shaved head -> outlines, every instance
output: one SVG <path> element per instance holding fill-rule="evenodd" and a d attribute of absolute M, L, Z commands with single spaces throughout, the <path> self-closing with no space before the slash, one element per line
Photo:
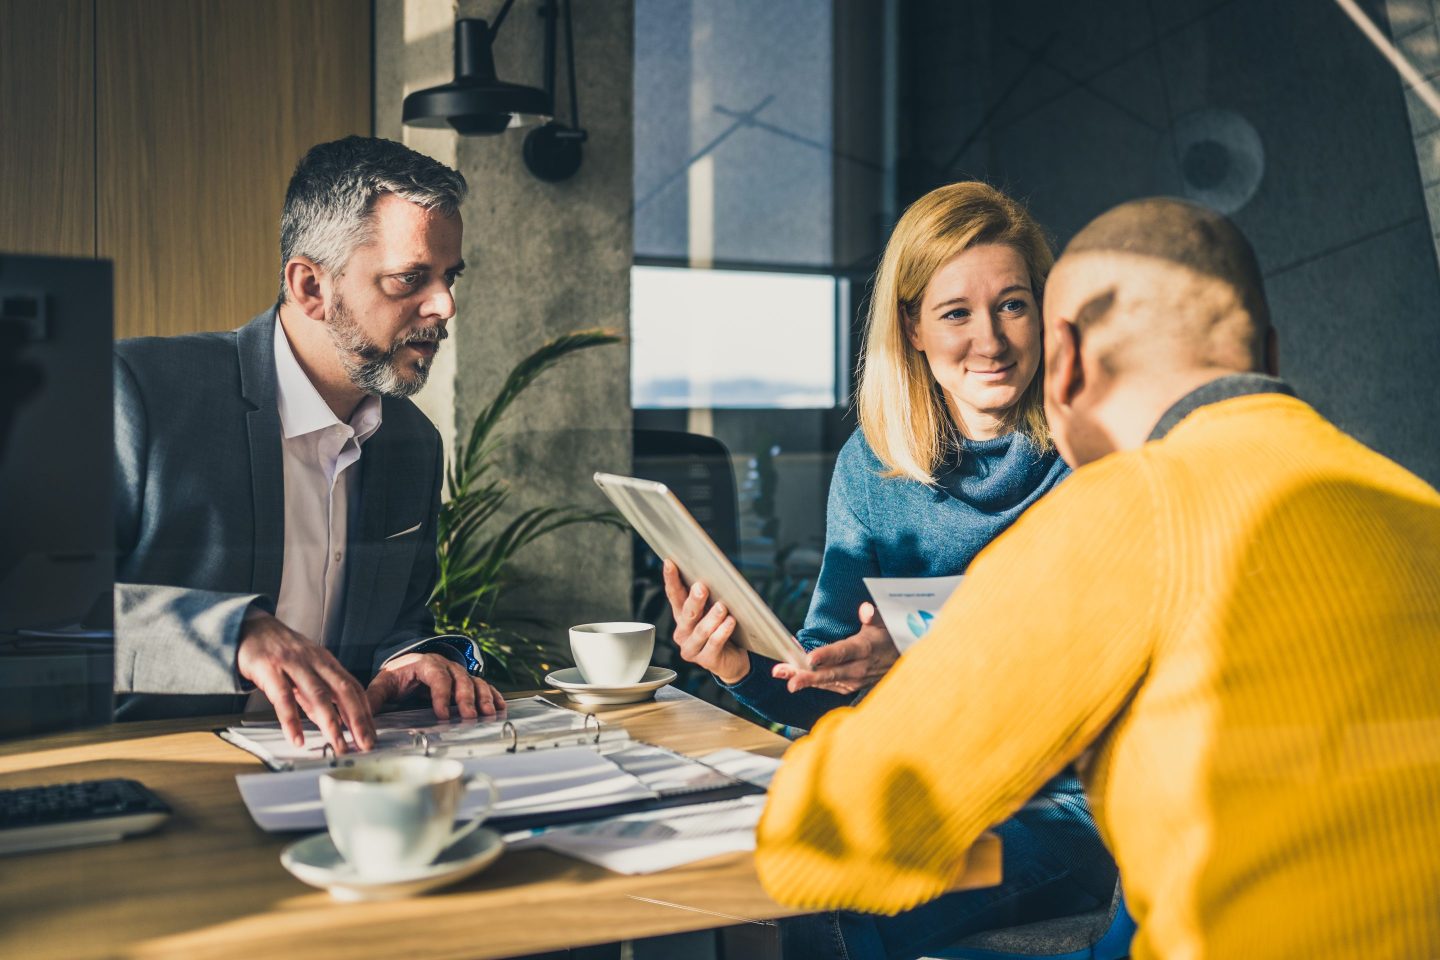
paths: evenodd
<path fill-rule="evenodd" d="M 1258 262 L 1251 245 L 1231 221 L 1219 213 L 1183 200 L 1156 198 L 1128 202 L 1103 214 L 1082 229 L 1067 245 L 1050 276 L 1045 294 L 1047 410 L 1062 453 L 1073 465 L 1125 446 L 1121 438 L 1143 438 L 1168 404 L 1167 395 L 1231 373 L 1258 372 L 1274 366 L 1273 335 Z"/>
<path fill-rule="evenodd" d="M 1270 319 L 1257 260 L 1249 242 L 1227 217 L 1183 200 L 1155 198 L 1129 202 L 1106 212 L 1082 229 L 1065 248 L 1054 273 L 1073 302 L 1059 304 L 1062 319 L 1075 323 L 1083 332 L 1093 333 L 1094 358 L 1112 375 L 1136 366 L 1213 367 L 1224 369 L 1259 369 L 1264 363 L 1264 342 Z"/>
<path fill-rule="evenodd" d="M 1064 249 L 1064 255 L 1101 252 L 1126 253 L 1158 259 L 1213 278 L 1231 287 L 1254 322 L 1264 328 L 1270 321 L 1258 261 L 1250 244 L 1233 222 L 1217 212 L 1189 202 L 1170 198 L 1150 198 L 1125 203 L 1097 217 L 1077 234 Z"/>

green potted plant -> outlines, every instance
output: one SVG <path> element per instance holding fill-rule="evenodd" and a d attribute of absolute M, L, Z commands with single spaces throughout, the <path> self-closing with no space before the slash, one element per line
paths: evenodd
<path fill-rule="evenodd" d="M 613 512 L 584 510 L 566 506 L 531 507 L 502 522 L 501 514 L 509 498 L 509 486 L 498 474 L 494 456 L 502 442 L 494 435 L 497 425 L 513 402 L 544 371 L 574 352 L 622 341 L 614 331 L 591 329 L 566 334 L 551 340 L 516 364 L 494 397 L 475 420 L 464 443 L 457 443 L 454 459 L 446 473 L 446 499 L 438 515 L 438 581 L 429 602 L 438 632 L 462 634 L 474 640 L 487 657 L 487 677 L 504 685 L 539 685 L 547 654 L 542 644 L 518 631 L 495 624 L 496 605 L 512 575 L 510 562 L 530 542 L 563 527 L 585 523 L 605 523 L 624 526 Z"/>

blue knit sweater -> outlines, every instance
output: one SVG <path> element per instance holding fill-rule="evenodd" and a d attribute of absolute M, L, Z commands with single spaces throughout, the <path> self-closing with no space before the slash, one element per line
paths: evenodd
<path fill-rule="evenodd" d="M 839 452 L 829 492 L 825 549 L 820 574 L 805 623 L 797 638 L 810 649 L 851 636 L 859 630 L 858 606 L 869 598 L 863 577 L 920 577 L 962 574 L 979 551 L 1017 519 L 1020 514 L 1068 474 L 1067 466 L 1053 451 L 1043 453 L 1021 433 L 980 441 L 965 440 L 958 461 L 942 465 L 937 487 L 929 487 L 907 478 L 883 478 L 884 467 L 858 429 Z M 853 701 L 854 697 L 809 688 L 793 695 L 770 673 L 775 661 L 752 653 L 750 674 L 729 688 L 739 701 L 770 721 L 808 729 L 828 710 Z"/>

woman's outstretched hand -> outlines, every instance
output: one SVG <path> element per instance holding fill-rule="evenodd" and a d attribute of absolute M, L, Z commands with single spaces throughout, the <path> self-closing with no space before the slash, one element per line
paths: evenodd
<path fill-rule="evenodd" d="M 859 607 L 861 629 L 850 637 L 821 646 L 808 653 L 809 669 L 801 669 L 787 663 L 779 663 L 772 670 L 773 677 L 787 681 L 787 689 L 793 693 L 808 687 L 815 687 L 843 694 L 850 694 L 874 685 L 891 667 L 899 657 L 899 653 L 887 630 L 878 618 L 873 604 L 866 602 Z"/>
<path fill-rule="evenodd" d="M 704 584 L 697 581 L 687 590 L 674 563 L 667 559 L 663 566 L 664 585 L 676 624 L 673 639 L 683 659 L 701 666 L 726 684 L 734 684 L 745 678 L 750 670 L 749 653 L 729 642 L 737 624 L 722 602 L 710 604 L 708 590 Z"/>

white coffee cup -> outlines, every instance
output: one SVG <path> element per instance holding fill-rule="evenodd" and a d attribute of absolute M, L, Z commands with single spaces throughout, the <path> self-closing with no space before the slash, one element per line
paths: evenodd
<path fill-rule="evenodd" d="M 575 663 L 586 683 L 599 686 L 624 686 L 639 683 L 649 666 L 654 646 L 655 628 L 652 624 L 633 622 L 600 622 L 572 626 L 569 631 L 571 651 Z"/>
<path fill-rule="evenodd" d="M 364 877 L 400 876 L 428 865 L 444 850 L 478 828 L 495 803 L 497 793 L 490 778 L 480 773 L 468 776 L 458 760 L 417 756 L 401 756 L 358 760 L 354 765 L 330 770 L 320 777 L 320 792 L 325 811 L 328 832 L 339 853 Z M 457 828 L 454 823 L 463 796 L 471 785 L 482 787 L 488 794 L 484 807 L 475 817 Z"/>

